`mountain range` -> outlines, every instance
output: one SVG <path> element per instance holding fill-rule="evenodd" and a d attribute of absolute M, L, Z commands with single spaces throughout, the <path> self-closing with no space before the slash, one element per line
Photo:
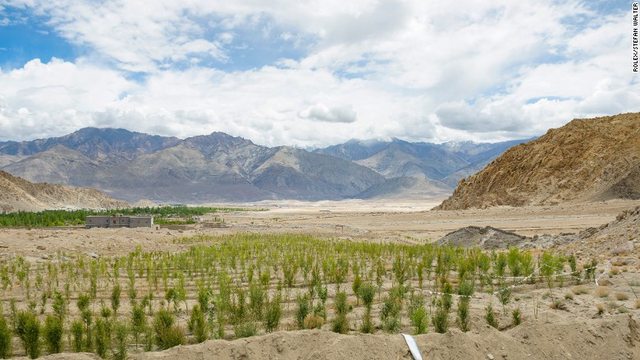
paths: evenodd
<path fill-rule="evenodd" d="M 97 188 L 115 198 L 131 201 L 146 199 L 161 202 L 197 203 L 220 201 L 253 201 L 269 199 L 323 200 L 328 199 L 442 196 L 449 194 L 460 179 L 476 172 L 508 148 L 528 140 L 520 140 L 497 143 L 413 143 L 397 139 L 389 141 L 364 141 L 352 140 L 345 143 L 310 151 L 289 146 L 269 147 L 255 144 L 249 140 L 219 132 L 181 139 L 108 128 L 84 128 L 66 136 L 20 142 L 12 141 L 0 142 L 0 169 L 31 181 Z"/>

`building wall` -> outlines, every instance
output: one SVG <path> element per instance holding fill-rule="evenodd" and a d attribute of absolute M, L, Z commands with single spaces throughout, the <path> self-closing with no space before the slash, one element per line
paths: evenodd
<path fill-rule="evenodd" d="M 140 217 L 118 216 L 88 216 L 86 219 L 86 228 L 97 227 L 104 227 L 108 228 L 115 227 L 153 227 L 153 217 Z"/>

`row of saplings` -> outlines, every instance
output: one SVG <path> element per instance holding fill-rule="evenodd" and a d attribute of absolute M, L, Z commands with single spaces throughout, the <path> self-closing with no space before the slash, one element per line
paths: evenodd
<path fill-rule="evenodd" d="M 130 318 L 127 322 L 116 317 L 119 306 L 119 285 L 112 288 L 111 308 L 101 303 L 98 315 L 94 315 L 94 305 L 88 295 L 80 295 L 76 303 L 80 316 L 72 322 L 67 330 L 64 325 L 68 314 L 68 307 L 64 296 L 58 292 L 54 294 L 52 303 L 53 313 L 47 315 L 41 322 L 33 305 L 27 310 L 18 310 L 12 301 L 8 320 L 0 307 L 0 359 L 12 356 L 12 340 L 14 333 L 18 338 L 29 358 L 39 358 L 44 347 L 48 353 L 60 353 L 64 348 L 65 333 L 69 348 L 76 352 L 94 352 L 102 358 L 126 359 L 129 341 L 134 341 L 137 350 L 140 345 L 146 351 L 168 348 L 186 343 L 185 329 L 177 324 L 176 315 L 180 310 L 175 301 L 171 307 L 171 296 L 162 302 L 161 308 L 154 312 L 149 296 L 138 302 L 132 299 Z M 198 303 L 191 308 L 188 327 L 194 342 L 202 342 L 212 337 L 225 338 L 225 324 L 232 324 L 235 337 L 247 337 L 257 334 L 257 324 L 261 322 L 268 333 L 278 329 L 283 311 L 281 291 L 270 298 L 255 288 L 248 290 L 248 302 L 244 290 L 236 288 L 234 293 L 228 288 L 223 288 L 215 297 L 209 289 L 201 287 L 198 293 Z M 408 293 L 408 287 L 401 283 L 396 285 L 387 293 L 380 310 L 380 328 L 393 334 L 401 329 L 401 316 L 403 305 L 407 304 L 406 313 L 416 335 L 427 332 L 429 325 L 429 316 L 424 297 L 413 292 Z M 474 290 L 473 280 L 461 281 L 455 293 L 449 281 L 442 279 L 438 287 L 440 294 L 430 299 L 431 321 L 435 332 L 442 333 L 448 330 L 454 296 L 457 296 L 456 324 L 463 331 L 469 331 L 469 303 Z M 297 327 L 301 329 L 321 328 L 327 322 L 327 287 L 318 285 L 296 299 L 295 318 Z M 356 307 L 362 302 L 365 311 L 358 330 L 364 333 L 373 333 L 376 329 L 372 317 L 372 308 L 378 288 L 374 284 L 355 281 L 351 287 L 357 300 Z M 348 292 L 337 290 L 334 300 L 334 315 L 330 323 L 332 331 L 346 334 L 352 328 L 347 315 L 354 306 L 348 302 Z M 511 292 L 509 287 L 504 287 L 496 293 L 503 307 L 509 302 Z M 488 324 L 497 328 L 499 323 L 490 304 L 486 309 L 485 317 Z M 513 311 L 513 326 L 521 322 L 521 312 L 517 309 Z M 153 316 L 151 324 L 147 320 L 148 315 Z M 260 294 L 252 294 L 253 289 Z"/>

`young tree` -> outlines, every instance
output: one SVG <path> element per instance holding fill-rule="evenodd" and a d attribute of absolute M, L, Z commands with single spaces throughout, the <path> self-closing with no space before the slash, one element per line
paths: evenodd
<path fill-rule="evenodd" d="M 376 293 L 376 289 L 373 285 L 369 283 L 365 283 L 359 287 L 359 292 L 363 302 L 365 306 L 365 313 L 363 323 L 361 329 L 362 333 L 373 333 L 373 326 L 372 322 L 371 315 L 372 304 Z"/>
<path fill-rule="evenodd" d="M 112 289 L 111 296 L 111 306 L 113 310 L 114 315 L 116 315 L 120 305 L 121 289 L 120 285 L 119 284 L 116 278 L 116 282 Z"/>
<path fill-rule="evenodd" d="M 129 330 L 125 323 L 118 322 L 114 325 L 115 339 L 115 347 L 113 350 L 113 356 L 114 360 L 125 360 L 127 357 L 127 341 Z"/>
<path fill-rule="evenodd" d="M 11 357 L 12 347 L 12 335 L 9 327 L 7 323 L 6 319 L 0 310 L 0 358 L 5 359 Z"/>
<path fill-rule="evenodd" d="M 346 334 L 349 330 L 349 325 L 347 317 L 347 313 L 349 312 L 349 306 L 347 302 L 347 295 L 344 291 L 339 291 L 336 295 L 335 302 L 336 314 L 332 326 L 332 330 L 337 333 Z"/>
<path fill-rule="evenodd" d="M 53 315 L 48 315 L 45 320 L 44 331 L 44 336 L 48 352 L 52 354 L 60 352 L 62 347 L 63 329 L 63 324 L 62 320 L 58 317 Z"/>
<path fill-rule="evenodd" d="M 269 303 L 267 304 L 264 322 L 265 322 L 265 328 L 266 332 L 272 332 L 277 330 L 280 320 L 282 314 L 281 301 L 280 295 L 275 295 Z"/>
<path fill-rule="evenodd" d="M 139 340 L 141 334 L 144 333 L 147 326 L 147 319 L 144 310 L 144 306 L 141 304 L 136 304 L 132 306 L 131 315 L 131 331 L 133 335 L 135 343 L 136 349 L 138 348 Z"/>
<path fill-rule="evenodd" d="M 189 329 L 193 334 L 195 338 L 197 343 L 203 342 L 209 338 L 209 328 L 203 312 L 198 304 L 195 304 L 191 311 L 191 314 L 188 325 Z"/>
<path fill-rule="evenodd" d="M 411 299 L 410 305 L 408 310 L 411 323 L 414 328 L 414 335 L 423 334 L 427 332 L 428 325 L 428 321 L 427 310 L 426 310 L 423 297 L 420 295 L 414 296 L 413 295 Z"/>
<path fill-rule="evenodd" d="M 33 359 L 39 357 L 40 353 L 40 338 L 41 326 L 39 321 L 33 312 L 21 311 L 17 313 L 16 328 L 16 333 L 20 339 L 28 356 Z"/>

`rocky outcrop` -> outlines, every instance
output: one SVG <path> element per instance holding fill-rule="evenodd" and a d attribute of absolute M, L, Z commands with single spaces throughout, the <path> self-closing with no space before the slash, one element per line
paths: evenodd
<path fill-rule="evenodd" d="M 571 201 L 588 201 L 621 198 L 640 199 L 640 119 L 640 113 L 629 113 L 614 116 L 589 119 L 577 119 L 560 128 L 549 130 L 544 136 L 525 144 L 518 145 L 508 150 L 478 173 L 461 181 L 451 197 L 444 201 L 437 209 L 447 210 L 473 208 L 480 208 L 503 205 L 514 206 L 552 204 Z"/>
<path fill-rule="evenodd" d="M 36 211 L 48 209 L 104 209 L 125 207 L 129 205 L 125 202 L 114 200 L 101 192 L 93 189 L 79 188 L 41 183 L 32 183 L 18 177 L 13 176 L 3 171 L 0 171 L 0 211 L 4 212 L 21 211 Z"/>

